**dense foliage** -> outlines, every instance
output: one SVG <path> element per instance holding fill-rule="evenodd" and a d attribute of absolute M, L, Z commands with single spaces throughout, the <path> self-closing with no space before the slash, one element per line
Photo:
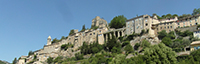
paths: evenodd
<path fill-rule="evenodd" d="M 114 17 L 109 24 L 110 28 L 116 28 L 114 29 L 122 28 L 126 26 L 126 22 L 124 22 L 128 19 L 122 15 L 120 15 L 115 17 Z"/>
<path fill-rule="evenodd" d="M 75 34 L 74 29 L 70 30 L 69 36 L 70 35 L 71 35 Z"/>
<path fill-rule="evenodd" d="M 85 54 L 92 54 L 90 53 L 94 54 L 102 50 L 103 48 L 103 46 L 97 43 L 89 44 L 89 45 L 85 42 L 84 42 L 81 48 L 81 54 L 87 55 Z"/>
<path fill-rule="evenodd" d="M 70 47 L 73 47 L 74 45 L 67 43 L 69 44 L 65 44 L 61 45 L 61 50 L 66 50 Z"/>

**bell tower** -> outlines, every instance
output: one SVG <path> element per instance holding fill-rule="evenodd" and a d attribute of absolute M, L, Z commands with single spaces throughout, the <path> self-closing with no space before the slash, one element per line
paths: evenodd
<path fill-rule="evenodd" d="M 49 36 L 47 40 L 47 45 L 51 45 L 51 36 Z"/>

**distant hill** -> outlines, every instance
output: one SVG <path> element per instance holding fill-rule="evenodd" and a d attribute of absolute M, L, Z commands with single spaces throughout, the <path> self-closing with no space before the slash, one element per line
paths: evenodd
<path fill-rule="evenodd" d="M 0 64 L 11 64 L 9 62 L 0 60 Z"/>

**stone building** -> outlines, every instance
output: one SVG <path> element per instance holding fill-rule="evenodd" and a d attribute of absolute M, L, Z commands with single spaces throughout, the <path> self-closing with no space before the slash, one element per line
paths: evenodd
<path fill-rule="evenodd" d="M 200 14 L 192 16 L 188 17 L 185 17 L 178 20 L 176 22 L 178 28 L 183 27 L 187 27 L 188 25 L 188 27 L 192 26 L 197 25 L 200 23 Z"/>
<path fill-rule="evenodd" d="M 107 26 L 107 21 L 103 19 L 98 16 L 96 16 L 92 21 L 92 26 L 97 26 L 101 28 L 102 27 L 107 27 L 108 25 Z"/>
<path fill-rule="evenodd" d="M 158 31 L 159 32 L 163 30 L 166 30 L 167 33 L 171 32 L 169 31 L 174 31 L 177 27 L 176 22 L 178 19 L 176 16 L 175 18 L 163 19 L 159 20 L 159 22 L 152 25 L 155 27 L 155 33 L 156 35 Z"/>
<path fill-rule="evenodd" d="M 200 49 L 200 41 L 195 41 L 191 43 L 190 46 L 190 51 L 194 51 L 195 50 Z"/>
<path fill-rule="evenodd" d="M 151 26 L 152 28 L 152 24 L 157 23 L 158 23 L 158 21 L 157 16 L 152 16 L 152 17 L 148 15 L 142 15 L 128 20 L 126 22 L 126 34 L 129 35 L 133 33 L 134 32 L 135 33 L 139 33 L 144 29 L 145 30 L 149 30 L 149 34 L 152 35 L 154 35 L 154 30 L 152 30 Z"/>

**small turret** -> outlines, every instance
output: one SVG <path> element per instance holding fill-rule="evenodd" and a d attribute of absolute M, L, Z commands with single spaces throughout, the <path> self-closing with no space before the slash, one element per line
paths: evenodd
<path fill-rule="evenodd" d="M 51 45 L 51 36 L 49 36 L 47 40 L 47 45 Z"/>

